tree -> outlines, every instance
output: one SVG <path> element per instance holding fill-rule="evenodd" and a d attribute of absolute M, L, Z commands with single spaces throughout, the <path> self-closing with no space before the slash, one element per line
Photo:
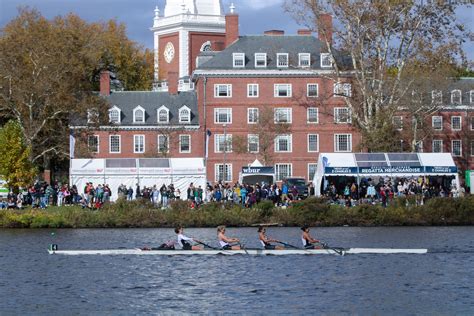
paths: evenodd
<path fill-rule="evenodd" d="M 363 137 L 362 146 L 371 151 L 384 149 L 384 140 L 393 129 L 392 118 L 393 114 L 403 107 L 413 92 L 415 81 L 420 78 L 432 76 L 435 72 L 446 71 L 445 65 L 455 65 L 466 60 L 461 43 L 472 34 L 462 25 L 457 23 L 455 11 L 461 2 L 439 1 L 385 1 L 341 0 L 328 1 L 318 0 L 286 0 L 285 6 L 288 12 L 292 13 L 299 22 L 322 35 L 324 48 L 332 57 L 334 71 L 330 78 L 335 82 L 350 80 L 352 85 L 351 96 L 345 98 L 346 105 L 350 107 L 354 123 L 359 129 Z M 335 18 L 334 27 L 327 24 L 327 13 Z M 347 68 L 347 60 L 341 57 L 341 53 L 349 56 L 351 68 Z M 453 74 L 448 72 L 436 77 L 448 77 Z"/>
<path fill-rule="evenodd" d="M 24 188 L 31 184 L 33 179 L 36 174 L 36 170 L 29 159 L 31 147 L 26 145 L 22 135 L 21 128 L 17 121 L 11 120 L 0 130 L 0 151 L 0 176 L 5 179 L 9 186 L 16 191 L 20 187 Z"/>

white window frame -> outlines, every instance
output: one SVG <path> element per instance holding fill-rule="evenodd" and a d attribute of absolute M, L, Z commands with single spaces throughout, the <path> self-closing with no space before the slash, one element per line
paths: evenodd
<path fill-rule="evenodd" d="M 439 131 L 443 130 L 443 116 L 432 116 L 432 126 L 433 130 Z M 439 118 L 440 122 L 439 120 L 440 125 L 440 129 L 439 127 L 438 129 L 436 124 L 438 123 L 437 121 Z"/>
<path fill-rule="evenodd" d="M 474 156 L 474 140 L 471 140 L 470 143 L 470 155 L 471 157 Z"/>
<path fill-rule="evenodd" d="M 279 98 L 287 98 L 292 97 L 292 84 L 274 84 L 274 97 Z M 286 95 L 284 95 L 280 96 L 279 94 L 280 88 L 282 88 L 285 87 L 287 92 Z"/>
<path fill-rule="evenodd" d="M 278 68 L 288 68 L 289 66 L 289 54 L 287 53 L 277 53 L 276 63 Z M 280 63 L 280 57 L 282 57 L 286 58 L 286 63 Z"/>
<path fill-rule="evenodd" d="M 304 68 L 309 68 L 311 65 L 311 54 L 309 53 L 299 53 L 298 56 L 298 63 L 299 67 Z M 302 61 L 307 60 L 308 62 L 308 64 L 303 66 Z"/>
<path fill-rule="evenodd" d="M 88 149 L 90 153 L 98 154 L 100 151 L 100 136 L 95 134 L 93 135 L 88 135 L 87 141 Z M 96 142 L 97 150 L 93 151 L 92 149 L 91 151 L 91 138 L 95 138 L 96 140 Z"/>
<path fill-rule="evenodd" d="M 341 134 L 334 134 L 334 152 L 352 152 L 352 134 L 343 133 Z M 348 150 L 341 150 L 340 147 L 341 147 L 339 144 L 339 136 L 347 136 L 348 138 Z"/>
<path fill-rule="evenodd" d="M 137 124 L 144 124 L 146 120 L 146 112 L 144 108 L 140 106 L 138 106 L 134 108 L 133 113 L 133 123 Z M 137 118 L 137 114 L 139 111 L 141 112 L 143 116 L 143 120 L 142 121 L 138 121 Z"/>
<path fill-rule="evenodd" d="M 334 110 L 334 122 L 337 124 L 350 124 L 352 123 L 351 110 L 349 107 L 335 107 Z M 343 122 L 340 111 L 341 113 L 343 111 L 347 111 L 347 120 L 344 121 Z"/>
<path fill-rule="evenodd" d="M 451 127 L 453 131 L 461 131 L 462 129 L 462 116 L 451 116 Z M 459 118 L 459 128 L 455 128 L 453 122 L 455 118 Z"/>
<path fill-rule="evenodd" d="M 332 68 L 333 66 L 333 59 L 330 53 L 321 53 L 320 56 L 320 64 L 321 68 Z M 325 60 L 326 62 L 329 58 L 329 64 L 326 63 Z"/>
<path fill-rule="evenodd" d="M 97 109 L 96 108 L 92 108 L 92 109 L 87 110 L 87 123 L 89 124 L 93 124 L 98 123 L 99 117 L 99 113 Z"/>
<path fill-rule="evenodd" d="M 232 108 L 214 108 L 214 123 L 217 124 L 232 124 Z M 225 115 L 226 119 L 226 121 L 220 121 L 221 116 Z"/>
<path fill-rule="evenodd" d="M 451 104 L 455 104 L 459 105 L 462 104 L 462 91 L 458 89 L 451 91 Z M 458 102 L 456 102 L 455 97 L 456 93 L 458 96 Z"/>
<path fill-rule="evenodd" d="M 462 155 L 462 140 L 452 140 L 451 143 L 451 153 L 453 157 L 461 157 Z M 454 151 L 454 145 L 455 143 L 459 143 L 459 155 L 456 155 Z"/>
<path fill-rule="evenodd" d="M 334 93 L 334 97 L 351 97 L 352 95 L 352 86 L 350 83 L 336 82 L 333 87 L 334 88 L 333 95 Z"/>
<path fill-rule="evenodd" d="M 267 66 L 267 54 L 265 53 L 256 53 L 254 54 L 255 62 L 255 68 L 266 68 Z M 258 65 L 258 62 L 263 60 L 264 61 L 264 65 Z"/>
<path fill-rule="evenodd" d="M 180 134 L 179 137 L 179 152 L 182 153 L 191 153 L 191 139 L 192 141 L 191 135 L 187 134 Z M 189 140 L 189 150 L 186 151 L 182 150 L 182 139 L 183 137 L 187 137 Z"/>
<path fill-rule="evenodd" d="M 250 153 L 259 153 L 259 135 L 255 134 L 248 134 L 247 141 L 247 151 Z M 253 150 L 251 150 L 250 145 L 251 143 L 256 144 L 257 147 L 255 151 Z M 251 141 L 254 140 L 253 142 Z"/>
<path fill-rule="evenodd" d="M 433 139 L 432 142 L 432 152 L 435 153 L 443 153 L 444 149 L 443 151 L 443 140 L 441 139 Z M 439 146 L 440 151 L 435 151 L 435 143 L 438 143 L 440 147 Z"/>
<path fill-rule="evenodd" d="M 317 172 L 317 163 L 308 163 L 307 166 L 307 172 L 308 178 L 308 182 L 312 182 L 312 181 L 314 178 L 314 176 Z M 313 177 L 311 177 L 310 172 L 310 166 L 311 166 L 314 165 L 314 172 Z"/>
<path fill-rule="evenodd" d="M 292 124 L 292 108 L 274 108 L 274 122 L 280 124 Z M 279 114 L 280 112 L 286 116 L 287 116 L 288 120 L 286 121 L 280 121 L 280 116 Z"/>
<path fill-rule="evenodd" d="M 470 119 L 470 129 L 471 131 L 474 130 L 474 116 L 471 116 Z"/>
<path fill-rule="evenodd" d="M 438 90 L 432 90 L 432 103 L 437 103 L 441 104 L 442 102 L 442 91 Z"/>
<path fill-rule="evenodd" d="M 319 95 L 319 85 L 316 83 L 307 83 L 307 97 L 312 98 L 317 98 Z M 315 86 L 316 88 L 316 95 L 310 95 L 310 86 Z"/>
<path fill-rule="evenodd" d="M 396 130 L 399 131 L 403 131 L 403 116 L 393 116 L 392 119 L 392 123 Z M 397 124 L 396 119 L 399 118 L 400 122 L 400 124 Z"/>
<path fill-rule="evenodd" d="M 474 103 L 474 90 L 470 90 L 469 95 L 470 93 L 470 103 Z"/>
<path fill-rule="evenodd" d="M 214 97 L 217 98 L 231 98 L 232 96 L 232 84 L 214 84 Z M 225 88 L 226 92 L 226 94 L 224 95 L 220 95 L 221 90 L 219 89 L 224 88 Z"/>
<path fill-rule="evenodd" d="M 113 106 L 110 110 L 109 108 L 109 122 L 115 124 L 120 124 L 121 120 L 121 110 L 117 106 Z M 112 120 L 112 112 L 116 112 L 117 114 L 117 119 L 116 121 Z"/>
<path fill-rule="evenodd" d="M 292 167 L 292 163 L 276 163 L 275 166 L 275 175 L 276 181 L 281 181 L 286 178 L 292 177 L 293 173 L 292 175 L 293 168 Z M 288 174 L 284 175 L 286 176 L 281 176 L 281 172 L 280 168 L 282 168 L 283 167 L 288 168 Z"/>
<path fill-rule="evenodd" d="M 169 135 L 162 134 L 158 134 L 157 137 L 157 149 L 158 153 L 169 153 L 170 151 L 170 139 Z M 161 145 L 160 147 L 161 142 L 160 141 L 160 137 L 164 137 L 166 144 L 165 142 L 166 147 L 166 151 L 161 151 L 160 149 Z"/>
<path fill-rule="evenodd" d="M 310 124 L 318 124 L 319 122 L 319 108 L 317 107 L 308 107 L 307 110 L 307 123 Z M 311 110 L 315 110 L 316 114 L 316 120 L 314 121 L 310 121 L 310 112 Z"/>
<path fill-rule="evenodd" d="M 247 84 L 247 97 L 250 98 L 258 98 L 259 96 L 259 84 L 251 83 L 252 84 Z M 255 95 L 251 95 L 251 91 L 253 93 L 255 93 Z"/>
<path fill-rule="evenodd" d="M 134 153 L 138 154 L 145 153 L 145 135 L 141 134 L 134 134 L 133 137 L 133 147 Z M 140 152 L 140 147 L 137 151 L 137 145 L 140 145 L 138 140 L 141 139 L 142 139 L 142 147 L 143 147 L 141 151 Z"/>
<path fill-rule="evenodd" d="M 190 123 L 191 121 L 191 109 L 185 105 L 181 107 L 178 112 L 179 114 L 179 123 Z M 184 111 L 187 111 L 187 115 L 184 115 Z"/>
<path fill-rule="evenodd" d="M 245 53 L 233 53 L 233 68 L 245 68 Z M 240 60 L 242 63 L 242 65 L 240 65 Z M 239 64 L 236 63 L 239 62 Z"/>
<path fill-rule="evenodd" d="M 164 105 L 157 109 L 157 123 L 160 124 L 165 124 L 169 123 L 169 109 Z M 166 121 L 161 121 L 160 118 L 160 112 L 161 112 L 164 111 L 166 112 Z"/>
<path fill-rule="evenodd" d="M 277 135 L 275 138 L 274 144 L 274 148 L 276 153 L 292 153 L 292 134 L 286 134 L 282 135 Z M 282 140 L 286 140 L 287 142 L 287 144 L 288 150 L 283 150 L 280 148 L 280 144 L 279 141 Z"/>
<path fill-rule="evenodd" d="M 109 153 L 114 154 L 120 154 L 121 152 L 121 135 L 109 135 Z M 112 138 L 118 138 L 118 151 L 112 151 Z"/>
<path fill-rule="evenodd" d="M 259 120 L 259 108 L 248 108 L 247 111 L 247 123 L 250 124 L 257 124 Z M 255 121 L 252 121 L 251 118 L 255 115 L 251 114 L 254 110 L 256 112 L 256 116 Z"/>
<path fill-rule="evenodd" d="M 232 163 L 226 163 L 224 168 L 224 164 L 222 163 L 218 163 L 214 165 L 215 169 L 215 182 L 223 181 L 224 182 L 232 182 Z M 223 170 L 223 179 L 220 178 L 220 170 L 218 170 L 222 168 Z"/>
<path fill-rule="evenodd" d="M 419 140 L 415 142 L 415 152 L 422 153 L 424 152 L 424 149 L 423 144 L 424 146 L 423 140 Z"/>
<path fill-rule="evenodd" d="M 232 134 L 214 134 L 214 152 L 217 153 L 224 153 L 224 149 L 226 153 L 231 153 L 233 152 L 232 143 Z"/>
<path fill-rule="evenodd" d="M 319 134 L 314 134 L 312 133 L 307 135 L 307 150 L 309 153 L 314 152 L 319 152 Z M 310 147 L 310 137 L 313 137 L 311 136 L 316 136 L 316 149 L 314 150 L 313 151 Z"/>

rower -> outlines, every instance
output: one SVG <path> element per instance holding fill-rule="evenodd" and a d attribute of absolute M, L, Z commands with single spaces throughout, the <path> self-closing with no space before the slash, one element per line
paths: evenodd
<path fill-rule="evenodd" d="M 202 247 L 196 246 L 191 244 L 190 242 L 194 242 L 201 243 L 199 240 L 189 237 L 188 237 L 183 234 L 184 230 L 183 227 L 179 226 L 175 228 L 175 232 L 178 236 L 177 235 L 178 241 L 178 246 L 181 246 L 183 250 L 202 250 Z"/>
<path fill-rule="evenodd" d="M 310 235 L 309 230 L 310 230 L 308 226 L 306 225 L 305 225 L 301 227 L 301 229 L 303 232 L 301 238 L 303 243 L 303 247 L 306 249 L 321 249 L 321 243 L 320 241 L 315 239 Z M 315 243 L 319 244 L 320 245 L 315 245 Z"/>
<path fill-rule="evenodd" d="M 217 227 L 217 235 L 220 246 L 225 250 L 240 250 L 241 248 L 239 244 L 230 245 L 232 244 L 230 243 L 238 243 L 241 241 L 237 238 L 232 238 L 225 236 L 226 227 L 222 225 Z"/>
<path fill-rule="evenodd" d="M 266 235 L 266 228 L 262 226 L 259 226 L 258 231 L 259 235 L 259 239 L 265 249 L 272 250 L 281 250 L 285 249 L 284 247 L 280 246 L 272 245 L 271 242 L 279 242 L 279 241 L 275 239 L 269 238 Z"/>

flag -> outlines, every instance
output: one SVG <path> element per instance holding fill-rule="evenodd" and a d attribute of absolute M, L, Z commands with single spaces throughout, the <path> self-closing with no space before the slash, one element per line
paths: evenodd
<path fill-rule="evenodd" d="M 75 141 L 75 139 L 72 128 L 71 130 L 70 128 L 70 136 L 69 138 L 70 142 L 69 147 L 69 151 L 70 159 L 73 159 L 74 157 Z"/>

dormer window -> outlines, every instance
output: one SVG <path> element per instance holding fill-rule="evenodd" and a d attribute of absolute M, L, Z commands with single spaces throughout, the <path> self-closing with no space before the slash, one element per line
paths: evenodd
<path fill-rule="evenodd" d="M 310 67 L 310 56 L 312 56 L 308 53 L 300 53 L 299 56 L 299 67 L 304 67 L 302 68 Z"/>
<path fill-rule="evenodd" d="M 169 121 L 169 110 L 166 106 L 162 105 L 157 111 L 157 122 L 160 123 L 168 123 Z"/>
<path fill-rule="evenodd" d="M 288 53 L 280 53 L 278 54 L 277 55 L 277 67 L 283 67 L 281 68 L 288 67 L 289 63 Z"/>
<path fill-rule="evenodd" d="M 90 124 L 94 124 L 98 123 L 99 115 L 98 110 L 94 108 L 93 109 L 89 109 L 87 112 L 87 123 Z"/>
<path fill-rule="evenodd" d="M 470 93 L 470 103 L 474 103 L 474 90 L 471 90 Z"/>
<path fill-rule="evenodd" d="M 136 123 L 144 123 L 145 121 L 145 109 L 140 106 L 138 106 L 134 109 L 133 114 L 133 122 Z"/>
<path fill-rule="evenodd" d="M 118 107 L 114 106 L 109 111 L 109 122 L 115 124 L 119 124 L 121 120 L 121 111 Z"/>
<path fill-rule="evenodd" d="M 245 66 L 245 54 L 243 53 L 233 53 L 233 67 L 236 68 L 244 68 Z"/>
<path fill-rule="evenodd" d="M 186 106 L 184 106 L 179 109 L 179 122 L 182 123 L 190 123 L 191 121 L 191 110 Z"/>
<path fill-rule="evenodd" d="M 438 90 L 433 90 L 432 93 L 432 102 L 435 103 L 442 103 L 442 92 Z"/>
<path fill-rule="evenodd" d="M 255 53 L 255 67 L 258 68 L 263 68 L 267 67 L 267 54 L 265 53 Z"/>
<path fill-rule="evenodd" d="M 454 90 L 452 91 L 451 92 L 451 104 L 461 104 L 462 102 L 462 94 L 461 90 Z"/>
<path fill-rule="evenodd" d="M 332 58 L 330 53 L 321 53 L 320 58 L 321 56 L 321 68 L 328 68 L 332 67 Z"/>

